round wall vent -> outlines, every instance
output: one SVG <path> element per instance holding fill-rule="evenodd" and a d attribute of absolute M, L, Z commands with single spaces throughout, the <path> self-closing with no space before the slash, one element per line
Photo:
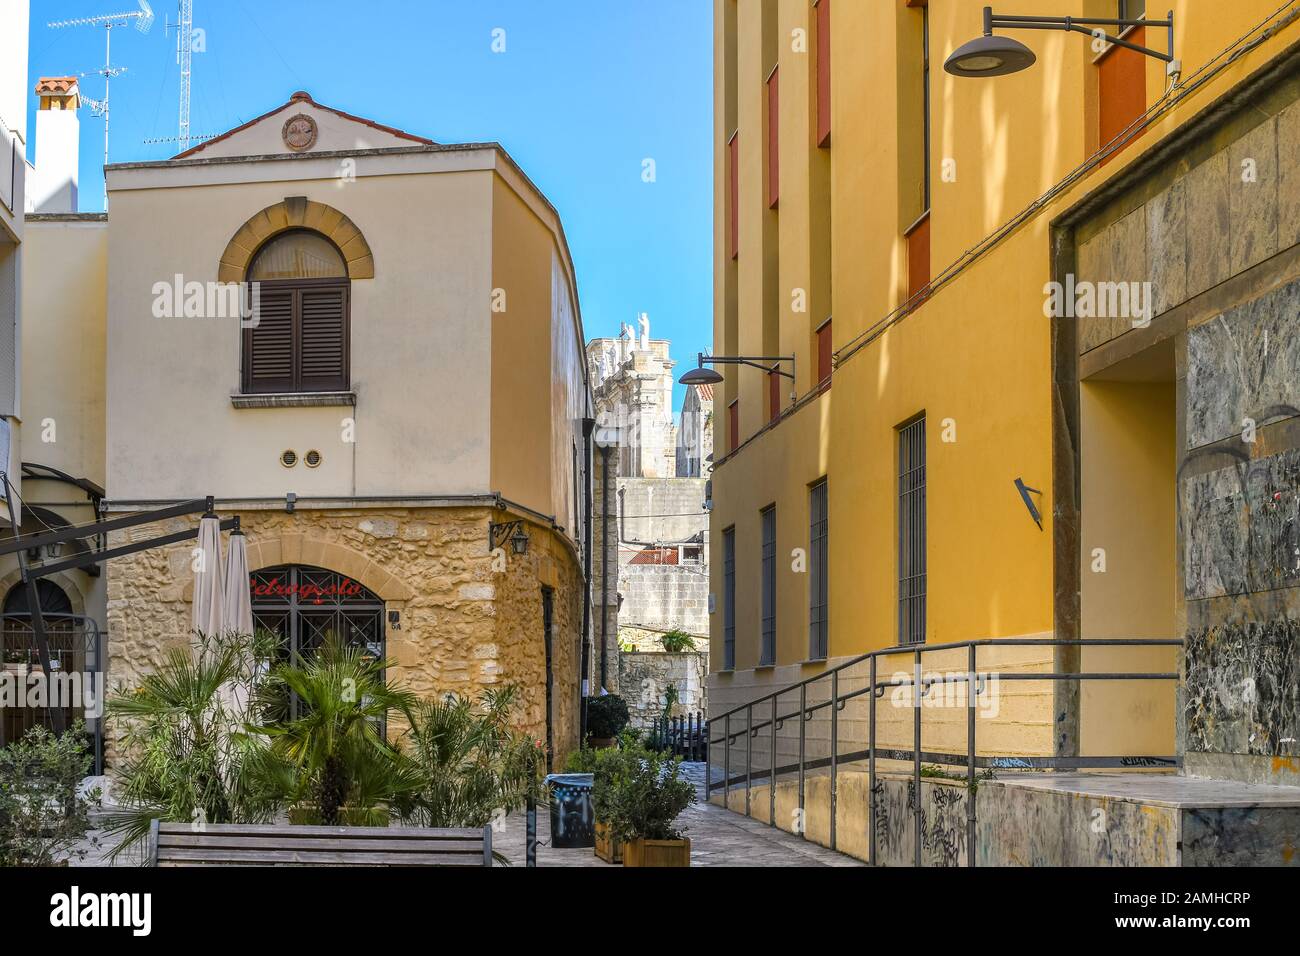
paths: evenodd
<path fill-rule="evenodd" d="M 297 463 L 297 453 L 292 450 L 285 450 L 280 457 L 281 464 L 287 468 L 293 468 Z"/>
<path fill-rule="evenodd" d="M 309 450 L 304 457 L 304 461 L 307 466 L 311 468 L 315 468 L 321 465 L 322 457 L 319 451 L 315 450 Z"/>

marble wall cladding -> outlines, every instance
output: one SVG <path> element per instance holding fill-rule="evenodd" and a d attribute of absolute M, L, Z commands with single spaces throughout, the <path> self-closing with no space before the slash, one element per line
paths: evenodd
<path fill-rule="evenodd" d="M 1186 675 L 1183 690 L 1187 751 L 1280 756 L 1300 756 L 1300 620 L 1277 619 L 1263 622 L 1226 623 L 1188 632 L 1185 649 Z"/>
<path fill-rule="evenodd" d="M 1222 151 L 1189 172 L 1185 178 L 1185 191 L 1187 254 L 1187 296 L 1193 297 L 1226 280 L 1230 274 L 1230 207 L 1228 177 L 1228 152 Z"/>
<path fill-rule="evenodd" d="M 1183 480 L 1180 522 L 1184 551 L 1185 596 L 1192 600 L 1268 591 L 1300 585 L 1300 450 L 1292 450 L 1239 464 Z"/>
<path fill-rule="evenodd" d="M 1243 271 L 1276 254 L 1278 250 L 1278 177 L 1277 120 L 1274 116 L 1239 139 L 1229 149 L 1229 173 L 1231 270 L 1234 274 Z"/>
<path fill-rule="evenodd" d="M 1248 806 L 1244 807 L 1214 807 L 1183 811 L 1181 815 L 1181 865 L 1185 867 L 1220 866 L 1300 866 L 1300 855 L 1293 851 L 1300 834 L 1300 809 L 1293 808 Z"/>
<path fill-rule="evenodd" d="M 1273 419 L 1299 414 L 1295 409 L 1300 406 L 1300 279 L 1277 288 L 1256 299 L 1233 308 L 1210 321 L 1188 330 L 1186 429 L 1188 449 L 1242 434 L 1247 417 L 1260 426 Z"/>
<path fill-rule="evenodd" d="M 1300 103 L 1296 103 L 1280 113 L 1277 119 L 1277 145 L 1279 162 L 1278 177 L 1278 250 L 1284 250 L 1300 242 L 1300 162 L 1295 161 L 1300 155 Z"/>
<path fill-rule="evenodd" d="M 1129 309 L 1129 289 L 1124 289 L 1122 308 L 1113 310 L 1110 298 L 1104 291 L 1104 284 L 1120 283 L 1129 284 L 1147 281 L 1147 210 L 1142 207 L 1113 223 L 1078 250 L 1076 281 L 1092 283 L 1097 292 L 1095 310 L 1106 315 L 1078 316 L 1078 337 L 1080 354 L 1115 338 L 1133 327 L 1134 316 Z M 1113 311 L 1124 312 L 1116 316 Z"/>
<path fill-rule="evenodd" d="M 1186 184 L 1184 179 L 1180 179 L 1146 205 L 1146 253 L 1153 298 L 1153 315 L 1160 315 L 1187 299 L 1187 245 L 1185 203 Z"/>

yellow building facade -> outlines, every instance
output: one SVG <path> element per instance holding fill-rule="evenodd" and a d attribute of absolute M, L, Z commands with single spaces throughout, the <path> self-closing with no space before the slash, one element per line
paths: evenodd
<path fill-rule="evenodd" d="M 711 716 L 870 652 L 900 646 L 908 651 L 880 661 L 881 675 L 911 671 L 914 646 L 986 639 L 1187 639 L 1188 649 L 1027 645 L 980 650 L 981 671 L 1180 673 L 1179 681 L 1006 683 L 1000 719 L 979 725 L 978 752 L 1045 756 L 1216 753 L 1207 773 L 1270 782 L 1294 782 L 1293 702 L 1268 719 L 1245 706 L 1204 719 L 1215 636 L 1238 626 L 1293 661 L 1297 613 L 1284 529 L 1239 586 L 1206 589 L 1198 547 L 1225 556 L 1231 546 L 1201 540 L 1194 472 L 1258 462 L 1292 449 L 1294 375 L 1246 386 L 1270 440 L 1229 449 L 1236 431 L 1198 428 L 1218 394 L 1204 375 L 1250 357 L 1247 350 L 1198 365 L 1198 328 L 1294 278 L 1294 171 L 1292 46 L 1300 40 L 1294 10 L 1276 0 L 1215 4 L 1173 0 L 1175 78 L 1163 62 L 1063 30 L 1013 33 L 1037 55 L 1033 68 L 996 79 L 949 75 L 944 60 L 982 32 L 982 2 L 963 0 L 715 0 L 715 354 L 794 359 L 767 363 L 794 374 L 793 382 L 747 366 L 721 368 L 712 515 Z M 1136 283 L 1134 295 L 1154 296 L 1129 319 L 1053 313 L 1053 289 L 1088 281 Z M 1048 16 L 1163 19 L 1166 6 L 1109 0 L 1025 0 L 1008 13 Z M 925 749 L 965 751 L 965 709 L 926 716 Z M 911 707 L 879 710 L 881 740 L 911 746 Z M 1198 723 L 1268 726 L 1269 743 L 1222 740 Z M 965 670 L 965 650 L 926 656 L 926 670 Z M 1167 30 L 1139 26 L 1123 36 L 1163 52 Z M 1272 500 L 1295 504 L 1296 488 L 1287 477 Z M 1264 687 L 1267 666 L 1233 677 Z M 1214 193 L 1194 204 L 1199 175 Z M 1250 512 L 1250 493 L 1231 507 Z"/>

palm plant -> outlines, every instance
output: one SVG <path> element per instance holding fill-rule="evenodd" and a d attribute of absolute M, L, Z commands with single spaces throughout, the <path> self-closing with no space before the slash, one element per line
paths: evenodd
<path fill-rule="evenodd" d="M 483 827 L 498 816 L 520 808 L 530 799 L 545 799 L 541 772 L 545 764 L 544 744 L 511 728 L 509 720 L 518 696 L 514 686 L 485 692 L 476 700 L 454 694 L 417 703 L 409 713 L 411 726 L 403 741 L 422 783 L 405 818 L 417 825 L 435 827 Z"/>
<path fill-rule="evenodd" d="M 293 808 L 300 821 L 332 826 L 344 821 L 356 825 L 386 825 L 391 808 L 407 807 L 420 782 L 406 756 L 386 741 L 383 727 L 389 714 L 409 712 L 415 700 L 411 694 L 388 685 L 383 672 L 394 662 L 378 660 L 330 635 L 315 655 L 274 668 L 263 690 L 263 701 L 297 699 L 296 716 L 250 728 L 267 739 L 269 745 L 257 761 L 259 777 Z"/>
<path fill-rule="evenodd" d="M 204 823 L 261 823 L 271 821 L 281 806 L 258 772 L 262 743 L 245 732 L 265 671 L 271 637 L 230 633 L 219 636 L 196 634 L 193 646 L 172 648 L 156 673 L 146 676 L 135 689 L 117 694 L 107 705 L 107 718 L 121 729 L 123 758 L 114 789 L 120 807 L 107 815 L 107 831 L 122 838 L 113 852 L 114 857 L 147 838 L 151 820 Z"/>

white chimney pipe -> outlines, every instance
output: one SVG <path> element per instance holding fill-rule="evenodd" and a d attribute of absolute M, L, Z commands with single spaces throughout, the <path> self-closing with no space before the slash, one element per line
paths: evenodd
<path fill-rule="evenodd" d="M 40 101 L 36 124 L 34 177 L 30 189 L 30 209 L 37 213 L 74 213 L 78 210 L 79 143 L 78 93 L 75 81 L 65 90 L 51 92 L 46 80 L 42 80 L 37 89 Z"/>

